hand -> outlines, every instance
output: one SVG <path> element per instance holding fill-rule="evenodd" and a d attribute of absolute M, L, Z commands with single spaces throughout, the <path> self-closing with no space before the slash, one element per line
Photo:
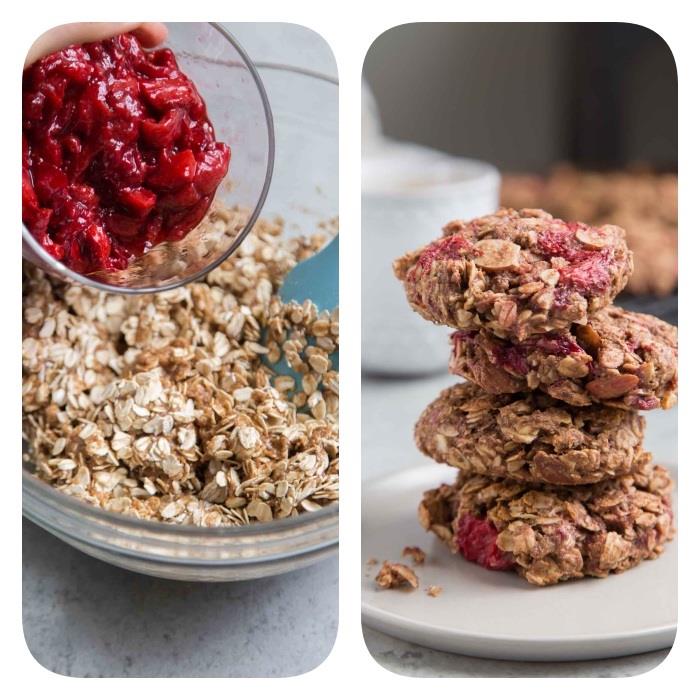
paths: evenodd
<path fill-rule="evenodd" d="M 167 29 L 162 23 L 118 23 L 96 22 L 84 22 L 60 25 L 46 32 L 37 39 L 29 50 L 24 63 L 25 68 L 41 58 L 70 45 L 103 40 L 121 34 L 131 32 L 136 36 L 145 47 L 150 48 L 162 43 L 167 37 Z"/>

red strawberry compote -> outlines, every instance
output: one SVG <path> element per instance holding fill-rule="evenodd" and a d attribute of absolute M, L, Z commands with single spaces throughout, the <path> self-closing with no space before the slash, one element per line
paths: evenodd
<path fill-rule="evenodd" d="M 514 564 L 511 555 L 499 549 L 496 543 L 498 532 L 493 524 L 485 519 L 476 517 L 470 514 L 463 514 L 460 519 L 455 539 L 461 553 L 467 560 L 476 563 L 485 568 L 495 570 L 508 570 L 513 568 Z"/>
<path fill-rule="evenodd" d="M 230 148 L 217 140 L 203 101 L 192 81 L 181 72 L 171 49 L 144 51 L 135 37 L 127 34 L 105 41 L 69 47 L 33 63 L 23 74 L 23 97 L 22 207 L 24 224 L 51 255 L 78 273 L 123 269 L 134 259 L 161 242 L 180 240 L 201 221 L 229 167 Z"/>

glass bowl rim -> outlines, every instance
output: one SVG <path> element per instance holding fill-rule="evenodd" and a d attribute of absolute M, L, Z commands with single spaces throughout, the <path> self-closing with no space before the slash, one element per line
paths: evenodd
<path fill-rule="evenodd" d="M 303 526 L 325 520 L 328 516 L 333 517 L 339 514 L 339 503 L 335 502 L 311 512 L 306 512 L 299 515 L 266 522 L 256 522 L 245 525 L 221 525 L 212 527 L 147 520 L 105 510 L 62 492 L 44 482 L 36 475 L 22 468 L 22 490 L 30 493 L 41 501 L 48 500 L 50 504 L 78 517 L 84 516 L 121 528 L 136 528 L 148 531 L 154 534 L 175 535 L 201 535 L 205 537 L 221 537 L 241 535 L 272 534 L 285 531 L 292 526 Z M 23 503 L 23 512 L 27 508 Z"/>
<path fill-rule="evenodd" d="M 267 163 L 264 181 L 256 204 L 246 224 L 231 246 L 224 253 L 201 270 L 185 278 L 176 280 L 162 286 L 124 287 L 103 282 L 75 272 L 46 252 L 22 221 L 22 240 L 43 263 L 71 281 L 98 289 L 103 292 L 134 295 L 165 292 L 195 281 L 208 274 L 222 263 L 240 246 L 254 226 L 265 203 L 272 180 L 275 156 L 275 139 L 274 122 L 270 103 L 263 83 L 255 64 L 229 30 L 220 23 L 209 22 L 237 52 L 254 81 L 263 107 L 268 138 Z"/>

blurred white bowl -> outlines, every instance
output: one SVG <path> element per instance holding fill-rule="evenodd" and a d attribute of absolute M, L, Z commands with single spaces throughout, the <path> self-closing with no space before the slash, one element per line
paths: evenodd
<path fill-rule="evenodd" d="M 447 370 L 449 329 L 430 324 L 410 309 L 401 285 L 392 273 L 392 261 L 404 253 L 421 246 L 438 237 L 444 224 L 456 218 L 467 219 L 493 212 L 498 206 L 500 177 L 494 166 L 479 161 L 455 157 L 418 145 L 389 141 L 363 158 L 362 187 L 362 369 L 373 374 L 416 375 Z"/>

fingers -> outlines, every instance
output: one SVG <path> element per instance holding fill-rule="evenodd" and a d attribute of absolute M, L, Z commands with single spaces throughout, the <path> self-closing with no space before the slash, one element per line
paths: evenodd
<path fill-rule="evenodd" d="M 167 29 L 162 23 L 122 23 L 85 22 L 65 24 L 54 28 L 46 32 L 35 41 L 28 53 L 24 63 L 25 68 L 39 59 L 72 44 L 78 44 L 106 39 L 127 32 L 133 32 L 146 47 L 151 48 L 163 42 L 167 36 Z"/>
<path fill-rule="evenodd" d="M 164 42 L 167 37 L 167 29 L 163 23 L 147 22 L 140 25 L 132 31 L 145 47 L 150 48 L 154 47 Z"/>

